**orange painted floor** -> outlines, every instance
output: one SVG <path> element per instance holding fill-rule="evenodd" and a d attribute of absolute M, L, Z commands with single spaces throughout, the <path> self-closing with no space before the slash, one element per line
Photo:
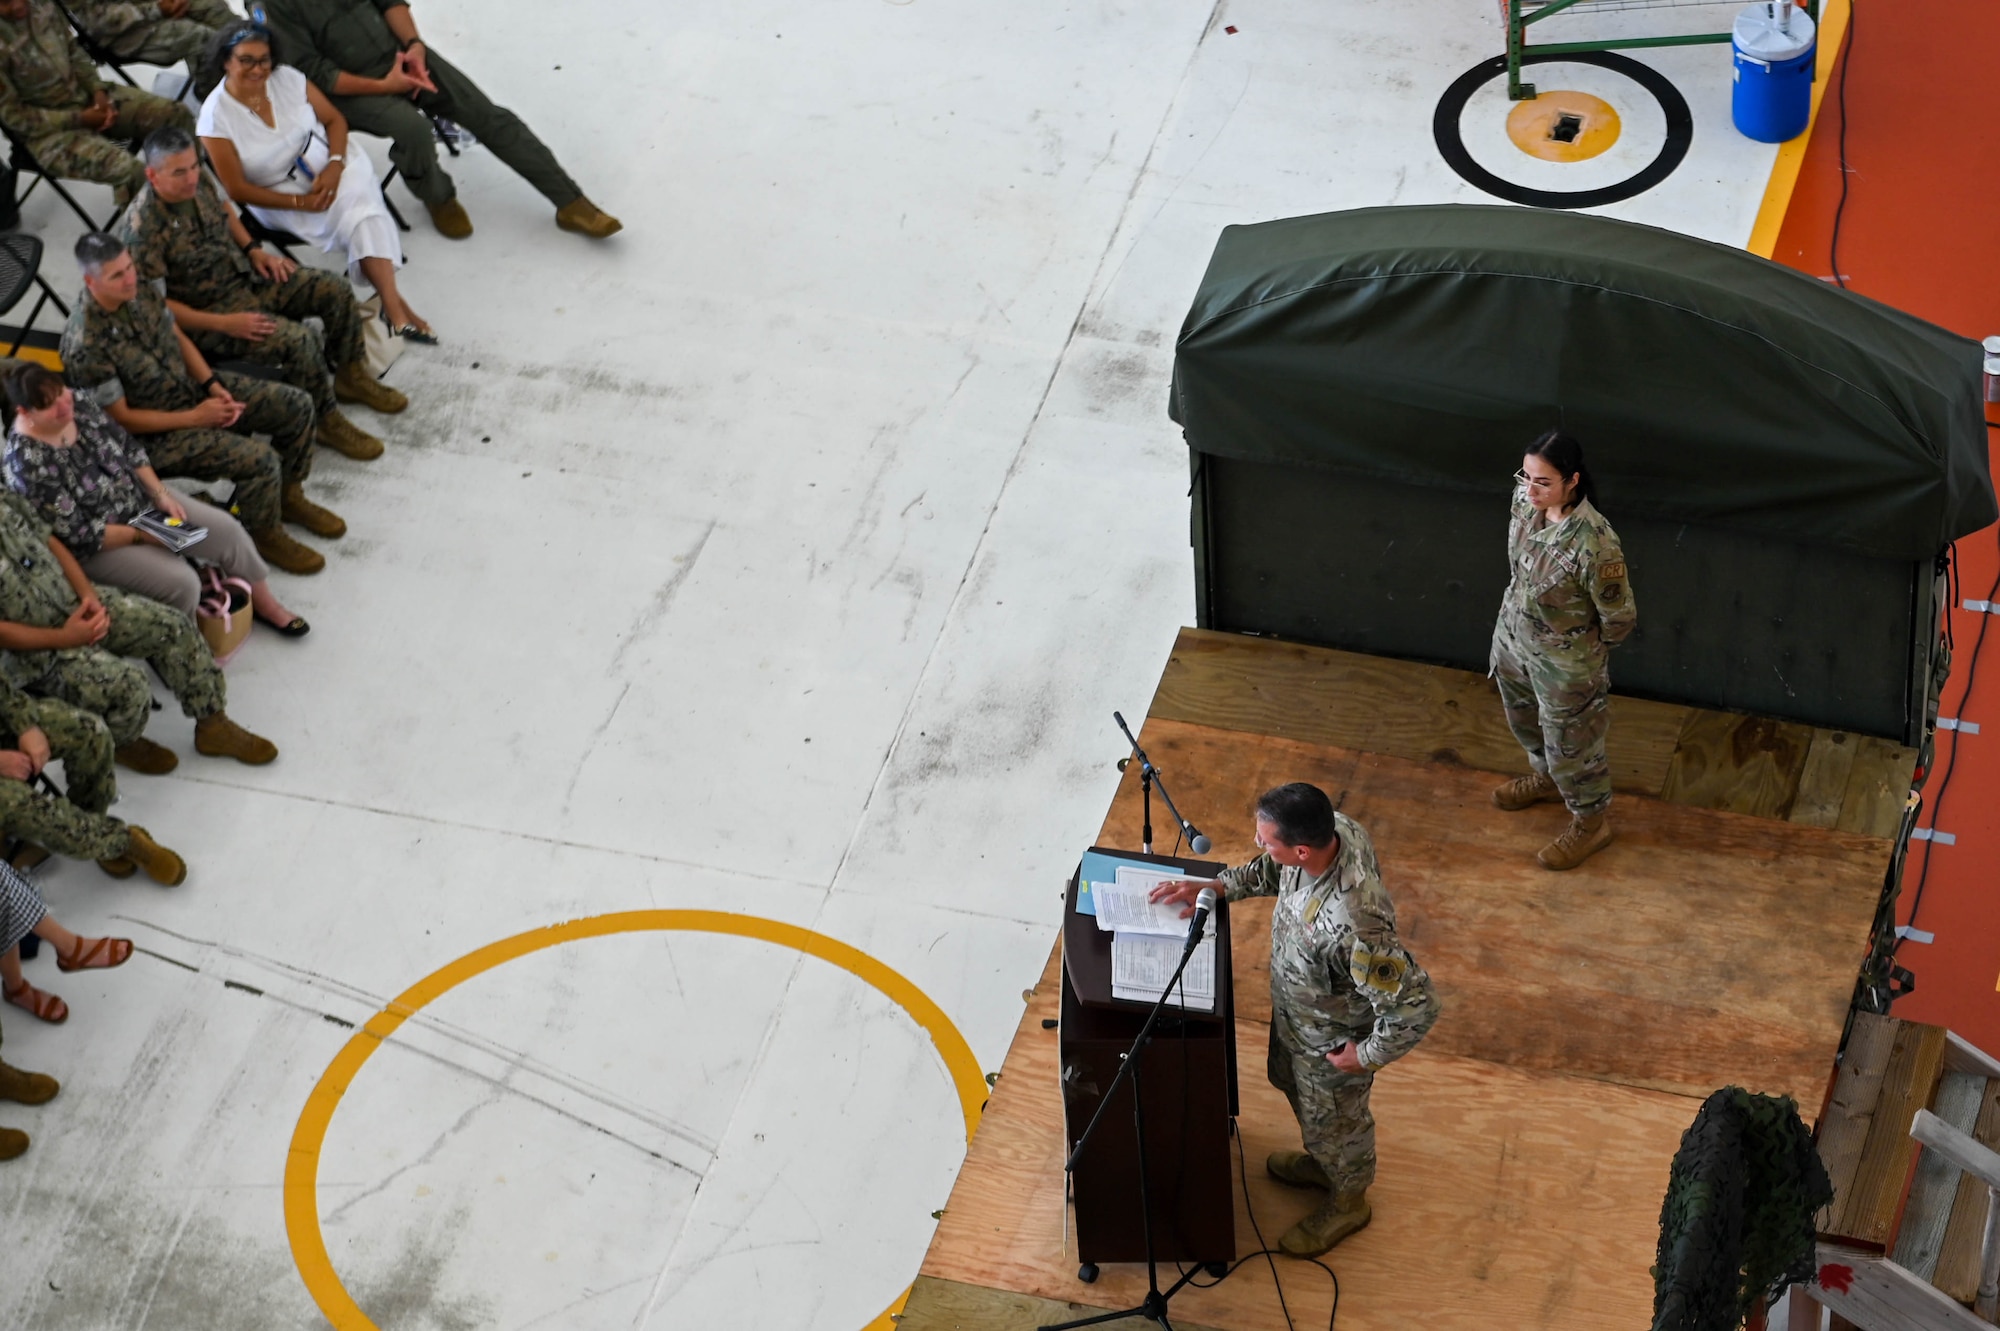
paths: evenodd
<path fill-rule="evenodd" d="M 1838 263 L 1851 289 L 1976 339 L 2000 332 L 2000 137 L 1992 129 L 1991 63 L 2000 46 L 2000 8 L 1923 0 L 1856 0 L 1846 83 L 1848 195 L 1839 231 Z M 2000 618 L 1962 606 L 2000 596 L 2000 543 L 1992 527 L 1957 542 L 1961 585 L 1951 615 L 1958 650 L 1940 714 L 1980 725 L 1978 734 L 1941 734 L 1921 824 L 1954 836 L 1952 845 L 1914 846 L 1905 881 L 1901 919 L 1935 935 L 1934 943 L 1904 942 L 1898 959 L 1917 975 L 1917 989 L 1894 1008 L 1897 1016 L 1948 1025 L 1987 1050 L 2000 1050 L 2000 731 Z M 1841 186 L 1839 73 L 1826 96 L 1773 258 L 1819 277 L 1834 274 L 1831 245 Z M 1987 640 L 1976 674 L 1968 669 L 1982 630 Z"/>

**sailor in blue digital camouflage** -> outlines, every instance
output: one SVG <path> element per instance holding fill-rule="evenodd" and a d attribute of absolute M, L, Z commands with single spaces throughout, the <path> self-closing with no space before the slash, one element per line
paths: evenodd
<path fill-rule="evenodd" d="M 105 82 L 53 0 L 0 0 L 0 122 L 19 135 L 42 168 L 55 177 L 110 184 L 121 207 L 145 183 L 142 167 L 129 148 L 155 130 L 172 123 L 191 131 L 195 121 L 185 106 L 134 88 Z"/>
<path fill-rule="evenodd" d="M 160 476 L 232 481 L 231 504 L 264 560 L 287 573 L 312 574 L 324 567 L 324 557 L 292 538 L 281 524 L 291 521 L 320 536 L 338 537 L 347 530 L 343 519 L 306 498 L 303 485 L 311 469 L 315 414 L 312 396 L 290 385 L 212 370 L 151 284 L 139 282 L 135 261 L 123 242 L 107 233 L 89 232 L 78 240 L 75 249 L 86 287 L 74 308 L 60 344 L 65 377 L 80 397 L 88 397 L 141 442 Z M 269 434 L 268 446 L 251 436 Z"/>
<path fill-rule="evenodd" d="M 365 357 L 362 313 L 349 282 L 338 274 L 300 265 L 253 240 L 234 207 L 203 168 L 194 136 L 172 127 L 149 136 L 141 150 L 148 182 L 121 216 L 115 231 L 132 255 L 140 280 L 159 287 L 177 324 L 209 360 L 245 360 L 269 366 L 315 401 L 317 443 L 362 461 L 381 455 L 383 442 L 360 429 L 339 410 L 338 402 L 356 402 L 387 414 L 404 410 L 408 399 L 370 374 Z"/>
<path fill-rule="evenodd" d="M 1325 1202 L 1281 1237 L 1280 1247 L 1298 1257 L 1321 1254 L 1368 1224 L 1373 1214 L 1365 1193 L 1375 1178 L 1377 1161 L 1370 1093 L 1378 1071 L 1416 1046 L 1436 1021 L 1441 1007 L 1430 978 L 1402 944 L 1371 839 L 1355 821 L 1337 812 L 1322 790 L 1295 782 L 1266 791 L 1258 800 L 1255 822 L 1259 859 L 1225 871 L 1217 881 L 1231 902 L 1254 896 L 1274 896 L 1270 972 L 1272 1015 L 1267 1071 L 1272 1084 L 1285 1093 L 1299 1122 L 1305 1151 L 1276 1151 L 1266 1159 L 1267 1172 L 1290 1185 L 1328 1191 Z M 1194 881 L 1161 885 L 1153 898 L 1191 903 L 1205 883 Z"/>
<path fill-rule="evenodd" d="M 1494 792 L 1494 803 L 1513 812 L 1547 800 L 1561 799 L 1571 815 L 1570 825 L 1536 857 L 1547 869 L 1573 869 L 1614 839 L 1608 815 L 1612 794 L 1606 744 L 1609 716 L 1609 650 L 1632 633 L 1638 618 L 1626 563 L 1617 535 L 1593 503 L 1591 479 L 1576 440 L 1553 430 L 1531 444 L 1516 482 L 1509 533 L 1510 581 L 1494 632 L 1490 665 L 1510 729 L 1526 752 L 1532 773 L 1505 783 Z"/>
<path fill-rule="evenodd" d="M 152 694 L 144 672 L 127 657 L 148 663 L 195 723 L 196 751 L 252 764 L 269 763 L 278 753 L 271 742 L 241 728 L 225 714 L 225 682 L 203 635 L 181 611 L 121 589 L 94 586 L 24 497 L 0 491 L 0 654 L 0 674 L 10 686 L 35 696 L 55 698 L 102 718 L 119 761 L 140 771 L 165 772 L 177 763 L 171 751 L 141 736 L 151 712 Z M 101 788 L 85 795 L 94 802 L 105 796 Z"/>

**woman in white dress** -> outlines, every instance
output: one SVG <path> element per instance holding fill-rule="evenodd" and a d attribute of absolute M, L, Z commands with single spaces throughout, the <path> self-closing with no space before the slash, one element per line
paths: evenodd
<path fill-rule="evenodd" d="M 229 195 L 269 227 L 290 231 L 330 253 L 344 251 L 351 279 L 376 289 L 391 329 L 413 341 L 436 342 L 431 327 L 412 310 L 398 289 L 395 272 L 403 260 L 398 229 L 388 212 L 370 160 L 361 145 L 349 143 L 346 119 L 296 68 L 275 65 L 271 31 L 255 23 L 239 22 L 219 32 L 210 48 L 210 73 L 222 78 L 204 102 L 196 126 L 216 175 Z"/>

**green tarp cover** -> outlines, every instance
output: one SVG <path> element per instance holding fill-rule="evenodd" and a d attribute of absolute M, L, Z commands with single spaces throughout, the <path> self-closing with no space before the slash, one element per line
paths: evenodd
<path fill-rule="evenodd" d="M 1497 206 L 1378 207 L 1224 229 L 1178 342 L 1170 412 L 1198 453 L 1336 469 L 1422 486 L 1505 492 L 1526 441 L 1558 424 L 1583 440 L 1605 510 L 1745 529 L 1767 536 L 1897 559 L 1922 559 L 1997 517 L 1981 398 L 1981 349 L 1970 340 L 1746 252 L 1654 228 L 1585 215 Z"/>

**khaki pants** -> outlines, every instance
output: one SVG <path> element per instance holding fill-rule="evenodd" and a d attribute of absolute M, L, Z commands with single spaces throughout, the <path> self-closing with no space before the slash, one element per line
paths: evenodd
<path fill-rule="evenodd" d="M 196 615 L 201 581 L 187 559 L 150 543 L 143 542 L 97 553 L 80 563 L 92 581 L 119 587 L 173 607 L 192 619 Z M 268 567 L 241 524 L 226 511 L 190 498 L 182 497 L 191 524 L 207 528 L 208 536 L 187 553 L 200 562 L 218 565 L 224 573 L 255 584 L 268 578 Z"/>

